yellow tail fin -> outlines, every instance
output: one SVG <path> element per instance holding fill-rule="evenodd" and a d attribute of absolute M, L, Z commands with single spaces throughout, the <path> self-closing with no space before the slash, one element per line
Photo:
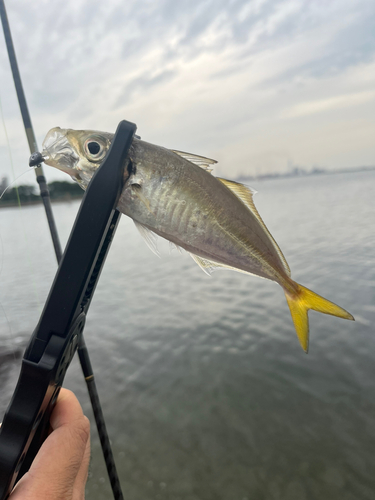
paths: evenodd
<path fill-rule="evenodd" d="M 309 340 L 309 331 L 308 310 L 311 309 L 322 313 L 340 317 L 345 319 L 354 320 L 354 317 L 344 309 L 329 301 L 308 289 L 298 284 L 297 285 L 297 291 L 293 294 L 288 291 L 284 290 L 289 307 L 300 344 L 306 353 L 308 352 Z"/>

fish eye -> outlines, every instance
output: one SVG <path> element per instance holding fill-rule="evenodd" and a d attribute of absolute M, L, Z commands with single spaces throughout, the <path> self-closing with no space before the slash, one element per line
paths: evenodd
<path fill-rule="evenodd" d="M 91 138 L 87 139 L 84 145 L 84 149 L 86 154 L 87 154 L 89 160 L 93 160 L 93 161 L 102 159 L 104 156 L 106 150 L 103 143 L 96 138 Z"/>
<path fill-rule="evenodd" d="M 98 142 L 92 141 L 87 144 L 87 148 L 92 155 L 97 155 L 99 152 L 101 148 L 100 144 Z"/>

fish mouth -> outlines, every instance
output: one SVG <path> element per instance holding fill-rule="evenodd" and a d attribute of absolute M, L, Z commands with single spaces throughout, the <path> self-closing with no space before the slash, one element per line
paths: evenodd
<path fill-rule="evenodd" d="M 76 168 L 79 161 L 79 157 L 71 145 L 66 134 L 67 130 L 59 127 L 55 127 L 48 132 L 42 144 L 43 148 L 42 155 L 46 164 L 56 168 L 67 173 L 73 177 L 79 178 L 79 174 Z"/>

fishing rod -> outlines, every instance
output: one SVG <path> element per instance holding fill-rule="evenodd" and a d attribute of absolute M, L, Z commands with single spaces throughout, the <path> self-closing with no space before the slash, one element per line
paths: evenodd
<path fill-rule="evenodd" d="M 24 356 L 19 380 L 0 430 L 0 500 L 5 499 L 10 493 L 14 485 L 30 467 L 34 458 L 47 435 L 49 426 L 49 418 L 55 403 L 67 369 L 74 354 L 77 349 L 89 395 L 107 470 L 115 500 L 124 500 L 100 403 L 89 355 L 83 335 L 83 330 L 86 314 L 111 242 L 121 215 L 116 209 L 123 175 L 115 177 L 117 184 L 108 186 L 109 192 L 102 191 L 105 183 L 95 180 L 90 196 L 86 193 L 79 212 L 63 257 L 60 243 L 55 223 L 47 184 L 41 164 L 43 160 L 38 148 L 27 105 L 16 58 L 4 1 L 0 0 L 0 14 L 12 72 L 25 130 L 31 154 L 29 165 L 35 167 L 36 176 L 44 206 L 59 268 L 41 319 L 42 324 L 45 312 L 56 317 L 56 308 L 62 307 L 71 293 L 71 285 L 60 288 L 60 296 L 54 307 L 48 309 L 49 299 L 56 294 L 54 286 L 64 282 L 64 275 L 71 276 L 73 270 L 80 271 L 76 266 L 76 255 L 86 249 L 86 256 L 91 265 L 88 269 L 90 278 L 87 282 L 74 282 L 78 288 L 76 300 L 80 297 L 82 301 L 80 305 L 70 303 L 71 313 L 75 312 L 74 320 L 65 324 L 65 344 L 52 345 L 53 356 L 48 352 L 50 366 L 47 368 L 39 365 L 43 360 L 38 351 L 39 362 L 35 363 L 35 343 L 39 344 L 37 335 L 39 324 L 32 337 Z M 134 124 L 123 121 L 119 125 L 107 159 L 99 170 L 103 179 L 104 172 L 115 174 L 118 170 L 123 174 L 124 162 L 136 129 Z M 103 203 L 101 197 L 109 194 L 109 203 L 112 203 L 110 216 L 105 227 L 91 228 L 91 233 L 87 231 L 87 222 L 95 219 L 86 207 L 95 199 L 96 206 L 102 207 Z M 80 238 L 75 230 L 78 224 L 86 237 Z M 61 323 L 57 321 L 49 333 L 62 327 Z M 82 287 L 86 286 L 84 299 L 78 294 Z M 34 402 L 30 406 L 30 394 L 35 394 Z M 96 242 L 92 240 L 94 233 L 100 238 Z M 100 209 L 99 218 L 107 215 Z M 30 372 L 30 360 L 35 364 Z M 68 341 L 68 354 L 64 347 Z M 72 241 L 76 247 L 72 251 Z M 92 241 L 91 248 L 87 241 Z M 54 390 L 51 397 L 51 386 Z"/>
<path fill-rule="evenodd" d="M 12 39 L 9 24 L 5 7 L 4 0 L 0 0 L 0 13 L 8 54 L 12 72 L 17 95 L 30 152 L 32 154 L 38 151 L 38 148 L 25 97 Z M 62 251 L 52 210 L 49 192 L 45 176 L 41 164 L 37 164 L 35 170 L 36 179 L 38 183 L 45 210 L 57 261 L 59 263 L 62 256 Z"/>

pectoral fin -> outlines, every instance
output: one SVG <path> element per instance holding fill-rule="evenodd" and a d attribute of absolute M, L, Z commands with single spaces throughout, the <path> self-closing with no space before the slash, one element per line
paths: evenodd
<path fill-rule="evenodd" d="M 159 257 L 160 257 L 160 254 L 157 248 L 157 235 L 152 231 L 142 224 L 134 220 L 133 220 L 136 227 L 143 238 L 147 245 L 153 253 Z"/>

